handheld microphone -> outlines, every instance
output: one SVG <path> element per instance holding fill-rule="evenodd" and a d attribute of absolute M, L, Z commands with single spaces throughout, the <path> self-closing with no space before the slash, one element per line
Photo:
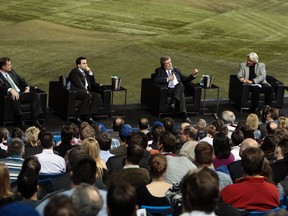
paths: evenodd
<path fill-rule="evenodd" d="M 171 75 L 174 75 L 174 71 L 173 73 L 174 69 L 172 67 L 171 71 Z"/>

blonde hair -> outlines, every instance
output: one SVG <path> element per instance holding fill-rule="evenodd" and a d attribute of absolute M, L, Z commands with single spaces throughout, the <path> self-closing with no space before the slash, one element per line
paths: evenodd
<path fill-rule="evenodd" d="M 283 116 L 280 116 L 278 120 L 278 127 L 281 128 L 286 128 L 287 130 L 288 126 L 288 118 Z"/>
<path fill-rule="evenodd" d="M 10 190 L 10 178 L 9 171 L 7 167 L 4 163 L 0 163 L 0 180 L 1 184 L 0 189 L 0 199 L 2 199 L 13 194 Z"/>
<path fill-rule="evenodd" d="M 38 136 L 40 132 L 39 128 L 38 128 L 34 126 L 30 127 L 26 130 L 25 134 L 26 132 L 26 140 L 27 144 L 29 144 L 34 147 L 38 145 Z"/>
<path fill-rule="evenodd" d="M 100 150 L 101 150 L 98 142 L 95 138 L 89 137 L 91 138 L 86 138 L 82 143 L 82 147 L 84 151 L 96 161 L 97 168 L 99 172 L 100 176 L 104 175 L 103 174 L 104 169 L 106 170 L 107 168 L 105 163 L 100 157 Z"/>
<path fill-rule="evenodd" d="M 250 113 L 247 117 L 246 121 L 248 126 L 253 130 L 254 130 L 254 131 L 258 129 L 259 123 L 259 119 L 257 115 L 253 113 Z"/>

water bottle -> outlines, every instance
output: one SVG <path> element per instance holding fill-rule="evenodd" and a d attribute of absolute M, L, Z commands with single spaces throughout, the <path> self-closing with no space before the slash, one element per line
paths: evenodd
<path fill-rule="evenodd" d="M 202 75 L 200 82 L 200 86 L 203 87 L 204 87 L 204 75 Z"/>

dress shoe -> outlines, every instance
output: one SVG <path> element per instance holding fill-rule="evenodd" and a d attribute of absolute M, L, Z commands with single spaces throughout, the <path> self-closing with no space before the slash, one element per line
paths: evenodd
<path fill-rule="evenodd" d="M 218 116 L 217 113 L 213 113 L 212 115 L 215 120 L 218 120 Z"/>
<path fill-rule="evenodd" d="M 89 117 L 91 118 L 88 118 L 88 122 L 91 124 L 95 124 L 95 120 L 94 122 L 93 118 Z"/>
<path fill-rule="evenodd" d="M 82 122 L 81 118 L 77 117 L 79 118 L 76 118 L 76 120 L 77 124 L 81 124 Z"/>
<path fill-rule="evenodd" d="M 170 106 L 172 110 L 173 110 L 177 109 L 175 108 L 175 104 L 173 102 Z"/>
<path fill-rule="evenodd" d="M 187 117 L 185 120 L 185 122 L 190 123 L 188 124 L 192 124 L 191 120 L 189 120 L 191 119 Z"/>
<path fill-rule="evenodd" d="M 41 123 L 40 124 L 39 120 L 36 120 L 35 122 L 35 126 L 39 128 L 41 130 L 45 129 Z"/>

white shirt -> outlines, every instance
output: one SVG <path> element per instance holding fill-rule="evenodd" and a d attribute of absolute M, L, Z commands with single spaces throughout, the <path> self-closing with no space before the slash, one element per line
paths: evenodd
<path fill-rule="evenodd" d="M 42 153 L 35 155 L 38 159 L 41 165 L 40 175 L 41 174 L 57 174 L 66 172 L 66 164 L 64 158 L 61 157 L 61 156 L 54 154 L 52 149 L 43 149 Z"/>
<path fill-rule="evenodd" d="M 111 154 L 109 150 L 107 151 L 101 150 L 100 153 L 100 158 L 106 163 L 110 157 L 114 156 L 114 154 Z"/>
<path fill-rule="evenodd" d="M 173 73 L 174 79 L 174 80 L 169 81 L 168 86 L 169 88 L 173 88 L 179 83 L 175 75 Z M 166 70 L 166 72 L 168 76 L 168 77 L 172 75 L 172 70 L 174 69 L 170 70 Z"/>
<path fill-rule="evenodd" d="M 196 211 L 193 211 L 189 213 L 184 213 L 179 216 L 215 216 L 217 215 L 213 212 L 209 213 L 202 212 L 204 211 L 200 211 L 194 210 Z"/>
<path fill-rule="evenodd" d="M 0 148 L 6 151 L 7 151 L 8 147 L 9 146 L 2 144 L 4 143 L 0 143 Z"/>

